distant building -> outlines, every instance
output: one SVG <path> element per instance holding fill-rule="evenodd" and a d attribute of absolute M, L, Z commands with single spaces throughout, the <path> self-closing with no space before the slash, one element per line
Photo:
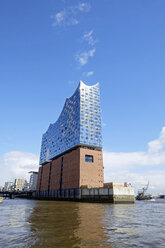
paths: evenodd
<path fill-rule="evenodd" d="M 5 187 L 1 186 L 0 187 L 0 191 L 3 191 L 3 188 Z"/>
<path fill-rule="evenodd" d="M 4 189 L 4 191 L 12 191 L 14 187 L 14 183 L 12 182 L 5 182 Z"/>
<path fill-rule="evenodd" d="M 24 179 L 15 179 L 14 188 L 16 191 L 22 191 L 23 189 L 23 187 L 26 182 L 26 180 Z"/>
<path fill-rule="evenodd" d="M 22 188 L 22 191 L 29 191 L 29 181 L 25 180 L 24 184 Z"/>
<path fill-rule="evenodd" d="M 54 194 L 54 190 L 73 189 L 78 189 L 82 187 L 103 187 L 104 178 L 103 177 L 103 167 L 102 144 L 101 116 L 99 83 L 92 86 L 88 86 L 81 81 L 80 82 L 75 92 L 71 97 L 66 99 L 63 109 L 57 121 L 49 126 L 48 130 L 43 134 L 40 157 L 40 164 L 37 187 L 37 191 L 41 192 L 41 194 Z"/>
<path fill-rule="evenodd" d="M 33 191 L 36 190 L 37 184 L 38 172 L 32 171 L 28 172 L 32 175 L 30 175 L 29 190 Z"/>

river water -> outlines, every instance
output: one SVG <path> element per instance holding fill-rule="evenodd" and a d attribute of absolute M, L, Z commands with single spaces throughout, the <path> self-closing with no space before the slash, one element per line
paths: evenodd
<path fill-rule="evenodd" d="M 63 248 L 76 247 L 87 248 L 94 247 L 125 248 L 134 247 L 165 248 L 165 200 L 159 200 L 154 202 L 150 201 L 141 201 L 134 204 L 122 204 L 118 205 L 108 204 L 86 203 L 54 201 L 40 201 L 20 199 L 4 199 L 3 203 L 0 206 L 0 248 L 8 247 L 13 248 L 28 248 L 32 247 L 34 248 L 41 247 L 45 248 L 49 247 L 54 248 L 58 247 Z"/>

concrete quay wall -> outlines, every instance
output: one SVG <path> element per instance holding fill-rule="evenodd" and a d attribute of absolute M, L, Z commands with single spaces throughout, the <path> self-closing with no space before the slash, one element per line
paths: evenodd
<path fill-rule="evenodd" d="M 135 201 L 135 197 L 134 188 L 130 186 L 125 187 L 121 186 L 114 185 L 113 188 L 113 199 L 114 203 L 126 203 L 133 202 Z"/>
<path fill-rule="evenodd" d="M 48 200 L 58 200 L 75 201 L 88 202 L 109 203 L 134 203 L 135 199 L 134 194 L 134 189 L 131 187 L 112 186 L 114 187 L 108 188 L 93 188 L 87 189 L 89 188 L 81 189 L 82 188 L 70 189 L 55 190 L 45 191 L 39 191 L 35 193 L 34 197 L 35 199 Z"/>

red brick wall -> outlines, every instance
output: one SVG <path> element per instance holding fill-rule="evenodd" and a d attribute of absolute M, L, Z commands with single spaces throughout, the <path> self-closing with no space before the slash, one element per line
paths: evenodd
<path fill-rule="evenodd" d="M 62 158 L 61 157 L 57 159 L 52 161 L 51 173 L 50 186 L 50 190 L 57 189 L 61 188 L 60 187 L 60 183 L 61 171 L 61 162 Z"/>
<path fill-rule="evenodd" d="M 79 149 L 78 149 L 66 154 L 63 158 L 63 170 L 62 185 L 62 189 L 73 188 L 79 188 L 79 182 L 80 172 L 79 168 L 80 160 L 80 153 Z"/>
<path fill-rule="evenodd" d="M 95 188 L 96 187 L 103 187 L 104 179 L 103 166 L 103 162 L 102 151 L 95 151 L 93 150 L 80 148 L 80 186 L 87 185 L 88 185 Z M 93 157 L 93 163 L 87 162 L 85 162 L 85 155 L 92 155 Z"/>
<path fill-rule="evenodd" d="M 42 179 L 41 184 L 41 189 L 39 190 L 43 191 L 48 190 L 49 177 L 50 163 L 46 163 L 48 164 L 44 164 L 43 167 Z"/>
<path fill-rule="evenodd" d="M 88 149 L 80 148 L 73 151 L 63 156 L 63 168 L 62 185 L 62 189 L 73 188 L 78 188 L 85 185 L 93 187 L 103 187 L 104 180 L 103 163 L 102 151 L 96 151 Z M 62 157 L 59 158 L 52 161 L 51 171 L 50 184 L 50 190 L 60 189 L 61 167 Z M 48 190 L 50 163 L 46 163 L 48 164 L 43 165 L 43 169 L 41 186 L 41 190 Z M 85 162 L 85 155 L 93 155 L 93 163 Z M 37 186 L 37 190 L 39 190 L 40 181 L 41 173 L 41 166 L 39 169 L 38 181 Z"/>

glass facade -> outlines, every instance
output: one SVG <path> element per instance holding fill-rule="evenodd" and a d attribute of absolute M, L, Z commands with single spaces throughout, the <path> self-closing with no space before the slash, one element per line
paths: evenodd
<path fill-rule="evenodd" d="M 102 147 L 102 142 L 101 119 L 100 96 L 99 83 L 92 86 L 86 86 L 81 80 L 74 94 L 69 98 L 67 98 L 62 111 L 58 119 L 55 123 L 50 125 L 46 133 L 43 134 L 42 141 L 40 157 L 40 165 L 51 159 L 75 146 L 81 144 L 98 147 Z"/>

